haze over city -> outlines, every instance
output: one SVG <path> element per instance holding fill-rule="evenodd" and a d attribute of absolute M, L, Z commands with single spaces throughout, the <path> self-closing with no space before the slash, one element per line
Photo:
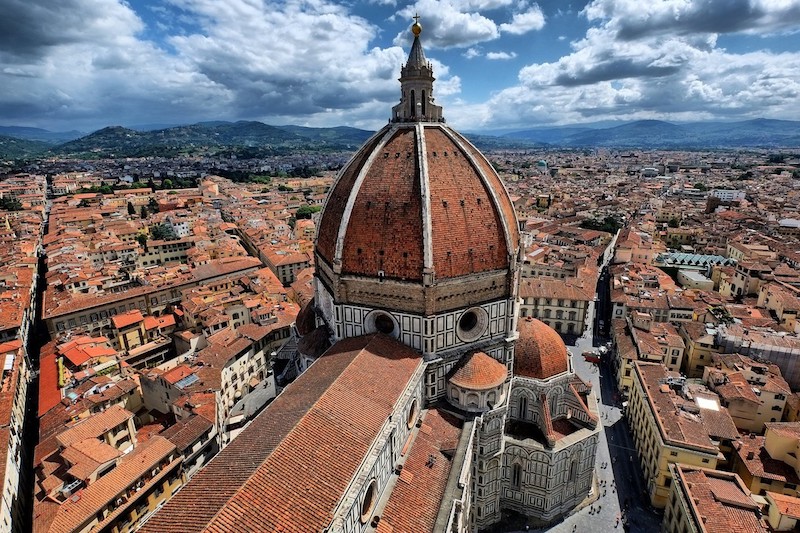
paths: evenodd
<path fill-rule="evenodd" d="M 409 24 L 415 12 L 421 14 L 428 54 L 437 76 L 435 97 L 445 108 L 447 121 L 462 130 L 517 129 L 530 126 L 647 119 L 729 121 L 757 117 L 800 120 L 797 98 L 800 91 L 800 1 L 672 1 L 596 0 L 588 2 L 505 0 L 422 0 L 412 3 L 388 0 L 354 2 L 233 0 L 218 2 L 206 0 L 64 0 L 7 0 L 0 29 L 0 124 L 88 132 L 108 125 L 185 124 L 205 120 L 259 120 L 266 123 L 377 128 L 387 121 L 387 109 L 399 99 L 396 77 L 410 43 Z"/>

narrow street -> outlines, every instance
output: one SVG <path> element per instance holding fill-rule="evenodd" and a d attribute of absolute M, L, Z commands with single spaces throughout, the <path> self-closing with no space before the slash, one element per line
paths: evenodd
<path fill-rule="evenodd" d="M 660 530 L 662 516 L 650 506 L 646 494 L 646 488 L 629 427 L 621 409 L 622 405 L 618 399 L 610 362 L 611 353 L 603 357 L 600 364 L 589 362 L 581 355 L 585 351 L 590 351 L 604 345 L 609 340 L 598 325 L 602 319 L 606 328 L 610 327 L 611 306 L 608 293 L 609 276 L 607 268 L 611 261 L 615 238 L 611 242 L 600 266 L 601 273 L 595 302 L 590 302 L 587 314 L 587 328 L 582 336 L 567 344 L 572 356 L 573 370 L 584 380 L 591 383 L 596 394 L 602 427 L 596 461 L 596 489 L 599 496 L 595 502 L 577 511 L 552 527 L 534 531 L 546 531 L 560 533 L 627 531 L 634 533 L 652 533 Z"/>

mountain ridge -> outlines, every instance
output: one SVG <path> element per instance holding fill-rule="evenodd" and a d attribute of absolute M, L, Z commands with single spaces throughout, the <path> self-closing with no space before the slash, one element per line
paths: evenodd
<path fill-rule="evenodd" d="M 287 154 L 298 151 L 354 151 L 375 132 L 344 126 L 320 128 L 293 125 L 275 126 L 256 121 L 209 121 L 151 130 L 111 126 L 56 144 L 51 139 L 80 132 L 50 132 L 41 129 L 11 126 L 0 127 L 0 158 L 30 158 L 40 156 L 95 158 L 158 156 L 163 157 L 192 154 L 232 156 L 248 158 Z M 708 122 L 674 123 L 657 120 L 643 120 L 605 127 L 594 125 L 569 125 L 533 128 L 509 132 L 501 135 L 488 135 L 477 132 L 466 134 L 480 149 L 592 148 L 685 149 L 800 149 L 800 122 L 774 119 L 751 119 L 737 122 Z"/>

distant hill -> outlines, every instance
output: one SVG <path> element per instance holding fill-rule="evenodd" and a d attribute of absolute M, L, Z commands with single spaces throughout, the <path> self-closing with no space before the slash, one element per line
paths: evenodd
<path fill-rule="evenodd" d="M 138 131 L 117 126 L 102 129 L 85 136 L 52 148 L 52 154 L 67 156 L 92 157 L 118 157 L 171 156 L 194 153 L 232 155 L 243 157 L 256 157 L 285 153 L 296 150 L 354 150 L 371 136 L 372 132 L 347 127 L 329 128 L 308 128 L 297 126 L 273 126 L 254 121 L 224 122 L 205 122 L 150 131 Z"/>
<path fill-rule="evenodd" d="M 47 150 L 53 145 L 40 141 L 23 139 L 0 135 L 0 160 L 26 159 L 38 156 Z"/>
<path fill-rule="evenodd" d="M 508 133 L 504 137 L 516 139 L 534 140 L 556 146 L 571 147 L 655 148 L 672 149 L 721 149 L 744 148 L 800 148 L 800 122 L 764 119 L 756 119 L 745 121 L 725 123 L 717 122 L 701 122 L 678 124 L 655 120 L 644 120 L 607 128 L 554 127 L 550 128 L 539 128 Z"/>
<path fill-rule="evenodd" d="M 0 129 L 0 155 L 6 158 L 34 157 L 41 154 L 83 158 L 131 157 L 159 156 L 171 157 L 183 154 L 232 156 L 248 158 L 287 154 L 300 151 L 354 151 L 374 133 L 350 127 L 316 128 L 297 126 L 273 126 L 255 121 L 224 122 L 214 121 L 149 130 L 125 128 L 118 126 L 107 127 L 82 137 L 77 131 L 56 133 L 41 129 L 7 126 Z M 499 136 L 476 133 L 466 134 L 479 149 L 588 148 L 593 147 L 663 149 L 732 149 L 737 148 L 800 149 L 800 122 L 762 119 L 729 123 L 707 122 L 676 124 L 655 120 L 634 121 L 623 125 L 604 123 L 571 126 L 541 127 L 507 133 Z M 53 140 L 60 136 L 64 138 L 59 145 Z"/>
<path fill-rule="evenodd" d="M 3 135 L 20 139 L 39 141 L 53 145 L 76 139 L 86 134 L 75 130 L 64 132 L 54 132 L 43 129 L 30 127 L 12 126 L 0 126 L 0 135 Z"/>

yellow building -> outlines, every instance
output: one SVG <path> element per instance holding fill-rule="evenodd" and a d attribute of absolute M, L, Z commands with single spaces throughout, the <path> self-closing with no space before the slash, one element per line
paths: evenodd
<path fill-rule="evenodd" d="M 734 464 L 734 470 L 742 479 L 752 492 L 763 495 L 768 491 L 779 493 L 795 497 L 800 495 L 798 491 L 800 480 L 797 455 L 800 450 L 800 422 L 786 422 L 782 423 L 767 423 L 765 436 L 750 434 L 737 443 L 737 451 Z"/>
<path fill-rule="evenodd" d="M 114 330 L 115 346 L 118 350 L 126 352 L 143 345 L 147 342 L 147 335 L 144 324 L 144 317 L 138 309 L 113 316 L 111 320 Z"/>
<path fill-rule="evenodd" d="M 662 364 L 635 361 L 633 365 L 633 380 L 626 414 L 631 428 L 640 463 L 646 479 L 650 503 L 657 508 L 664 508 L 668 501 L 672 475 L 668 465 L 675 463 L 714 469 L 727 460 L 723 452 L 739 435 L 726 409 L 721 406 L 713 393 L 688 392 L 682 379 L 677 373 L 668 371 Z"/>
<path fill-rule="evenodd" d="M 715 346 L 715 340 L 716 330 L 712 328 L 708 328 L 704 323 L 696 322 L 683 322 L 678 327 L 678 333 L 682 337 L 686 347 L 683 361 L 682 370 L 686 376 L 691 378 L 700 377 L 703 375 L 704 368 L 712 362 L 712 354 L 720 353 L 721 349 Z"/>

